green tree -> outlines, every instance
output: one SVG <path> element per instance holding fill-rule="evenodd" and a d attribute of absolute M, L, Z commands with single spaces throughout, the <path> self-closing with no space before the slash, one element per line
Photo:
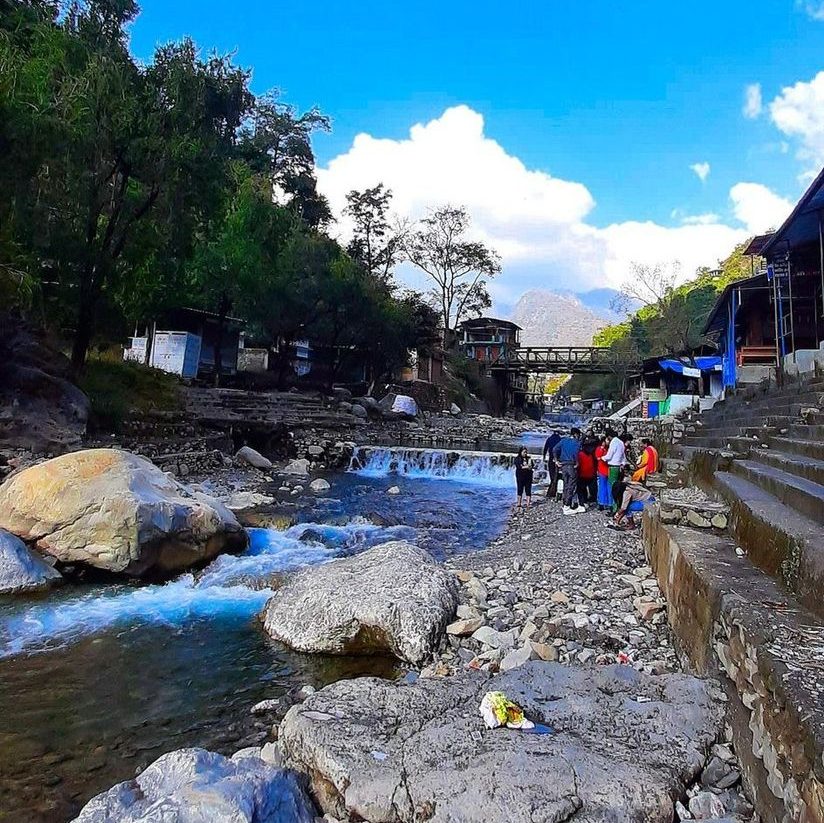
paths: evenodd
<path fill-rule="evenodd" d="M 470 218 L 464 207 L 443 206 L 421 221 L 421 228 L 410 235 L 405 244 L 407 258 L 426 274 L 433 284 L 430 292 L 433 303 L 440 311 L 444 342 L 448 343 L 451 332 L 465 317 L 480 313 L 492 304 L 487 289 L 487 281 L 501 271 L 500 260 L 496 252 L 477 241 L 469 241 Z"/>

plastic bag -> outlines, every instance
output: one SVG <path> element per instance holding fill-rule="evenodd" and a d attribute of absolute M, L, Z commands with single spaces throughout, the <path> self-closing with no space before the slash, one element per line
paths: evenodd
<path fill-rule="evenodd" d="M 504 692 L 487 692 L 480 703 L 480 713 L 486 726 L 491 729 L 502 726 L 513 729 L 529 730 L 534 728 L 534 724 L 525 718 L 522 708 L 508 699 Z"/>

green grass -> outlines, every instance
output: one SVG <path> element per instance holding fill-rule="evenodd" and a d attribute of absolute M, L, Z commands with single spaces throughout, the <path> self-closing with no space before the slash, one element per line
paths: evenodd
<path fill-rule="evenodd" d="M 172 375 L 140 365 L 119 360 L 114 356 L 101 355 L 89 358 L 79 383 L 80 387 L 89 397 L 91 409 L 90 428 L 100 431 L 118 432 L 132 412 L 139 414 L 153 410 L 174 411 L 181 407 L 178 379 Z"/>

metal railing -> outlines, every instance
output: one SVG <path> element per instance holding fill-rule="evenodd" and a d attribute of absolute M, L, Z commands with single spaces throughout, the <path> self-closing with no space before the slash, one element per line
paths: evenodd
<path fill-rule="evenodd" d="M 607 347 L 525 347 L 509 349 L 486 361 L 486 365 L 493 370 L 521 369 L 526 371 L 540 373 L 639 373 L 642 365 L 639 358 L 618 353 Z"/>

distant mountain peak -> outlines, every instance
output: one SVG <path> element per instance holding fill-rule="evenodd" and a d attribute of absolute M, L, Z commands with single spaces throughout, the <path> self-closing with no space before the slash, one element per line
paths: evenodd
<path fill-rule="evenodd" d="M 521 341 L 523 346 L 592 346 L 592 338 L 597 331 L 612 322 L 604 310 L 597 312 L 583 303 L 591 293 L 579 294 L 569 291 L 555 291 L 540 289 L 531 289 L 522 295 L 512 310 L 510 319 L 522 327 Z M 595 303 L 609 305 L 606 292 L 611 290 L 596 290 L 598 294 Z"/>

